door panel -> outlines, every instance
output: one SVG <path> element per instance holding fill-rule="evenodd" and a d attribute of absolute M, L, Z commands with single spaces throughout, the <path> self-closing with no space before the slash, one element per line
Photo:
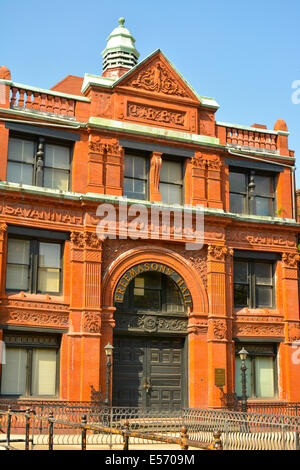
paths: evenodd
<path fill-rule="evenodd" d="M 118 406 L 146 406 L 145 400 L 142 391 L 145 363 L 145 351 L 144 342 L 139 339 L 138 338 L 114 338 L 114 348 L 113 369 L 114 373 L 113 378 L 113 405 Z"/>
<path fill-rule="evenodd" d="M 184 368 L 183 339 L 162 339 L 127 337 L 114 337 L 113 388 L 113 406 L 148 406 L 152 408 L 160 408 L 164 407 L 171 408 L 179 408 L 183 406 L 184 392 L 184 387 L 183 372 Z"/>

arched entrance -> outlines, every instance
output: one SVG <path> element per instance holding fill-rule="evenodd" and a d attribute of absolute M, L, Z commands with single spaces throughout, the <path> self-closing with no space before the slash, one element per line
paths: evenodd
<path fill-rule="evenodd" d="M 141 263 L 132 267 L 123 274 L 116 287 L 114 294 L 115 314 L 113 376 L 113 394 L 112 398 L 114 406 L 144 406 L 154 408 L 164 407 L 177 409 L 187 405 L 187 382 L 186 378 L 187 364 L 187 345 L 185 340 L 187 333 L 187 308 L 193 306 L 190 292 L 181 276 L 167 265 L 153 262 L 154 263 Z"/>
<path fill-rule="evenodd" d="M 103 314 L 101 328 L 103 346 L 109 342 L 115 347 L 115 353 L 113 365 L 114 377 L 112 392 L 114 405 L 133 406 L 140 403 L 147 403 L 144 390 L 139 397 L 139 391 L 129 390 L 125 393 L 116 392 L 115 386 L 121 376 L 117 371 L 118 354 L 123 353 L 124 365 L 131 366 L 136 361 L 136 368 L 143 369 L 143 378 L 147 377 L 147 366 L 144 361 L 151 348 L 159 352 L 159 357 L 166 361 L 170 351 L 175 351 L 180 363 L 182 392 L 179 400 L 182 406 L 189 406 L 195 402 L 195 394 L 198 394 L 199 385 L 203 379 L 199 365 L 199 348 L 202 344 L 202 337 L 197 334 L 197 326 L 208 314 L 208 301 L 207 294 L 200 275 L 192 262 L 173 250 L 152 244 L 146 244 L 123 252 L 110 264 L 104 273 L 102 284 L 102 308 Z M 160 316 L 156 311 L 125 311 L 126 291 L 130 282 L 141 274 L 149 271 L 161 273 L 174 281 L 184 303 L 184 312 L 166 312 L 163 306 Z M 167 390 L 163 402 L 168 406 L 172 406 L 172 398 Z M 131 380 L 128 369 L 124 373 L 124 382 Z M 102 359 L 102 371 L 105 371 L 105 355 Z M 105 372 L 102 376 L 102 387 L 105 387 Z M 133 354 L 134 347 L 138 352 L 142 349 L 141 355 Z M 153 348 L 148 340 L 156 341 Z M 207 350 L 202 349 L 201 355 Z M 147 384 L 140 383 L 139 387 Z M 150 406 L 157 406 L 150 402 Z M 153 403 L 155 394 L 152 395 Z"/>

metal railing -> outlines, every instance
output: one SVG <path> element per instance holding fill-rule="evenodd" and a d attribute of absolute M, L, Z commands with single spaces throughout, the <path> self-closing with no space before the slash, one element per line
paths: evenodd
<path fill-rule="evenodd" d="M 52 411 L 47 417 L 36 416 L 34 411 L 29 409 L 24 412 L 9 409 L 6 411 L 0 411 L 0 416 L 6 418 L 7 422 L 6 437 L 0 439 L 0 445 L 9 450 L 22 450 L 11 444 L 20 443 L 24 443 L 24 450 L 29 450 L 34 448 L 34 437 L 30 438 L 31 432 L 33 437 L 35 428 L 36 420 L 41 421 L 45 423 L 44 429 L 47 428 L 46 437 L 48 450 L 54 450 L 56 433 L 66 435 L 66 434 L 78 436 L 77 444 L 80 444 L 81 450 L 86 450 L 89 443 L 89 436 L 93 433 L 100 435 L 107 435 L 116 436 L 122 440 L 122 450 L 129 450 L 129 442 L 137 439 L 147 442 L 153 442 L 177 445 L 183 450 L 187 450 L 191 446 L 194 448 L 210 450 L 222 450 L 222 445 L 219 432 L 214 433 L 214 440 L 210 444 L 189 439 L 187 427 L 181 426 L 178 437 L 169 436 L 158 432 L 149 431 L 149 424 L 152 428 L 154 424 L 154 419 L 152 418 L 152 424 L 142 421 L 138 418 L 132 421 L 122 419 L 113 427 L 111 422 L 109 422 L 110 426 L 102 424 L 92 424 L 88 422 L 87 415 L 82 415 L 80 423 L 76 423 L 55 418 Z M 19 418 L 25 419 L 25 436 L 16 438 L 12 436 L 12 421 Z M 167 427 L 173 430 L 174 424 L 171 419 Z M 159 431 L 162 432 L 161 426 Z"/>
<path fill-rule="evenodd" d="M 13 441 L 28 434 L 28 414 L 30 418 L 30 441 L 33 447 L 48 448 L 52 440 L 52 446 L 82 446 L 82 433 L 86 428 L 86 445 L 112 449 L 121 448 L 124 442 L 124 436 L 130 437 L 131 446 L 142 445 L 162 442 L 180 445 L 182 434 L 182 429 L 186 429 L 189 441 L 188 446 L 207 448 L 214 439 L 214 433 L 218 432 L 222 433 L 222 442 L 225 450 L 274 450 L 294 450 L 299 448 L 300 417 L 294 416 L 250 413 L 207 409 L 155 410 L 148 408 L 118 408 L 93 405 L 89 407 L 78 406 L 55 408 L 50 411 L 44 407 L 43 412 L 32 410 L 25 412 L 7 410 L 0 412 L 0 426 L 2 433 L 2 441 L 9 433 L 9 440 L 8 445 L 12 445 Z M 52 426 L 52 439 L 49 432 L 50 423 Z M 8 434 L 8 416 L 11 415 Z"/>

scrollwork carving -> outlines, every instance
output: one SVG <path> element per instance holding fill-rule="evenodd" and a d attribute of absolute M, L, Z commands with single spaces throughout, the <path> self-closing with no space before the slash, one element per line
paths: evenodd
<path fill-rule="evenodd" d="M 142 89 L 153 92 L 162 93 L 168 95 L 173 95 L 183 97 L 189 97 L 188 93 L 184 89 L 170 74 L 165 66 L 159 60 L 156 63 L 143 70 L 139 73 L 135 79 L 128 83 L 128 85 L 133 87 Z"/>
<path fill-rule="evenodd" d="M 100 333 L 101 327 L 100 316 L 98 313 L 94 312 L 86 312 L 84 313 L 83 322 L 83 329 L 85 332 L 94 333 Z"/>

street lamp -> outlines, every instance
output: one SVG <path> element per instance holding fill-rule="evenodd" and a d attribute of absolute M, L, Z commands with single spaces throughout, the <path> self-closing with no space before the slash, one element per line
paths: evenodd
<path fill-rule="evenodd" d="M 242 412 L 247 412 L 247 393 L 246 376 L 246 372 L 247 368 L 245 364 L 245 362 L 249 354 L 243 347 L 239 353 L 238 353 L 240 358 L 242 362 L 241 368 L 242 378 Z"/>
<path fill-rule="evenodd" d="M 111 370 L 111 358 L 113 351 L 114 347 L 109 343 L 107 343 L 107 344 L 104 348 L 106 356 L 106 391 L 105 406 L 109 406 L 110 401 L 109 397 L 110 393 Z"/>

